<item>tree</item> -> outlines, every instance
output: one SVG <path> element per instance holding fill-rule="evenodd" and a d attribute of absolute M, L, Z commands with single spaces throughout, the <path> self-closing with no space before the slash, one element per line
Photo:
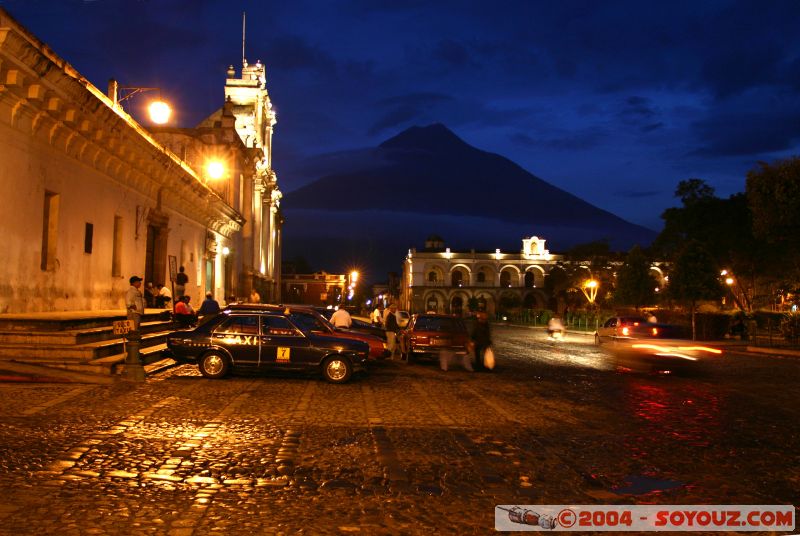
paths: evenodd
<path fill-rule="evenodd" d="M 617 275 L 617 280 L 615 296 L 615 301 L 621 304 L 634 306 L 637 311 L 643 306 L 655 303 L 655 289 L 659 284 L 650 271 L 650 264 L 644 253 L 638 245 L 631 249 Z"/>
<path fill-rule="evenodd" d="M 719 278 L 719 269 L 714 259 L 702 243 L 693 240 L 687 243 L 678 255 L 671 273 L 667 290 L 670 296 L 677 301 L 689 304 L 691 312 L 692 338 L 696 340 L 696 306 L 698 301 L 718 299 L 722 296 L 723 291 Z"/>
<path fill-rule="evenodd" d="M 748 172 L 746 186 L 747 199 L 753 220 L 753 230 L 755 237 L 769 245 L 774 253 L 767 268 L 771 268 L 774 275 L 790 283 L 796 282 L 800 275 L 800 158 L 795 157 L 770 164 L 760 162 L 759 167 Z"/>
<path fill-rule="evenodd" d="M 765 285 L 764 264 L 773 254 L 765 244 L 754 237 L 752 227 L 752 216 L 744 193 L 733 194 L 727 200 L 716 197 L 712 188 L 699 179 L 689 179 L 679 183 L 675 195 L 681 199 L 684 206 L 669 208 L 662 215 L 665 225 L 653 245 L 653 253 L 664 260 L 674 260 L 687 241 L 695 240 L 703 244 L 719 266 L 736 275 L 737 287 L 741 289 L 742 300 L 736 303 L 744 310 L 749 310 L 757 287 Z"/>

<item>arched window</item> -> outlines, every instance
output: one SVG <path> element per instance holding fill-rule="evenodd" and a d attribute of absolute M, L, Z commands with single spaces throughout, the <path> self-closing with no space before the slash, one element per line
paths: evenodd
<path fill-rule="evenodd" d="M 529 271 L 525 273 L 524 283 L 526 288 L 533 288 L 535 285 L 535 277 L 533 272 Z"/>
<path fill-rule="evenodd" d="M 478 272 L 477 277 L 477 282 L 482 283 L 484 283 L 486 280 L 486 275 L 484 271 L 482 270 Z"/>
<path fill-rule="evenodd" d="M 437 282 L 438 279 L 436 271 L 430 271 L 428 275 L 428 281 L 431 282 Z"/>
<path fill-rule="evenodd" d="M 511 276 L 510 272 L 506 270 L 506 271 L 501 272 L 500 277 L 500 286 L 503 287 L 511 287 Z"/>
<path fill-rule="evenodd" d="M 453 271 L 451 276 L 452 284 L 453 287 L 458 287 L 462 286 L 463 280 L 463 275 L 460 270 L 457 270 Z"/>
<path fill-rule="evenodd" d="M 457 296 L 452 298 L 451 305 L 451 314 L 458 316 L 462 316 L 463 312 L 463 299 Z"/>

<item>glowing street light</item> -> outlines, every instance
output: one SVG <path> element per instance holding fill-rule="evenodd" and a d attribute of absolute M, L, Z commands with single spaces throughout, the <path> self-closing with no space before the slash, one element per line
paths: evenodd
<path fill-rule="evenodd" d="M 159 100 L 155 101 L 152 101 L 148 107 L 148 112 L 151 120 L 155 123 L 160 125 L 165 124 L 169 121 L 172 111 L 170 106 L 166 102 Z"/>
<path fill-rule="evenodd" d="M 734 284 L 734 279 L 731 277 L 727 277 L 725 280 L 726 285 L 731 286 Z"/>
<path fill-rule="evenodd" d="M 161 125 L 165 124 L 169 121 L 172 111 L 170 105 L 160 98 L 161 89 L 156 87 L 120 87 L 118 83 L 115 79 L 110 79 L 108 87 L 108 96 L 112 101 L 114 107 L 121 107 L 123 102 L 140 93 L 155 91 L 159 91 L 159 98 L 151 102 L 148 107 L 148 114 L 151 121 L 156 124 Z"/>
<path fill-rule="evenodd" d="M 359 272 L 354 270 L 350 274 L 350 279 L 352 283 L 356 283 L 358 280 L 359 276 Z"/>
<path fill-rule="evenodd" d="M 225 174 L 225 167 L 223 163 L 217 160 L 212 160 L 207 163 L 206 167 L 206 171 L 209 178 L 213 180 L 218 180 L 222 178 Z"/>
<path fill-rule="evenodd" d="M 583 293 L 587 299 L 590 305 L 594 304 L 599 288 L 599 282 L 593 279 L 585 281 L 581 288 Z"/>

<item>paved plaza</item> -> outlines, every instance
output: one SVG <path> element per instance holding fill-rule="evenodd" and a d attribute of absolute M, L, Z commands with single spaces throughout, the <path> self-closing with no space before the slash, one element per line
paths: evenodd
<path fill-rule="evenodd" d="M 572 336 L 564 343 L 548 342 L 541 331 L 498 326 L 495 335 L 499 366 L 493 373 L 470 373 L 456 366 L 443 373 L 436 364 L 381 363 L 346 385 L 332 385 L 312 376 L 238 375 L 218 382 L 201 378 L 194 366 L 179 366 L 152 376 L 141 384 L 0 383 L 0 534 L 430 534 L 493 534 L 495 504 L 635 504 L 795 504 L 800 486 L 800 434 L 797 429 L 799 360 L 732 354 L 703 373 L 686 377 L 621 374 L 589 339 Z"/>

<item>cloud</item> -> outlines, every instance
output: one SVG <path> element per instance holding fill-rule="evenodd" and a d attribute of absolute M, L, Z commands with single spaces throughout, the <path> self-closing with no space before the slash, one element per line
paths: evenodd
<path fill-rule="evenodd" d="M 693 136 L 702 142 L 692 155 L 705 157 L 756 156 L 793 149 L 800 140 L 800 131 L 797 127 L 800 123 L 800 98 L 790 92 L 778 99 L 773 95 L 769 99 L 761 92 L 752 92 L 746 96 L 720 106 L 709 109 L 706 117 L 693 123 L 691 129 Z"/>
<path fill-rule="evenodd" d="M 518 145 L 539 148 L 545 148 L 560 151 L 581 151 L 593 148 L 601 144 L 607 136 L 607 132 L 603 129 L 598 127 L 591 127 L 586 129 L 554 136 L 547 137 L 535 138 L 526 133 L 520 132 L 516 132 L 509 136 L 510 141 Z"/>

